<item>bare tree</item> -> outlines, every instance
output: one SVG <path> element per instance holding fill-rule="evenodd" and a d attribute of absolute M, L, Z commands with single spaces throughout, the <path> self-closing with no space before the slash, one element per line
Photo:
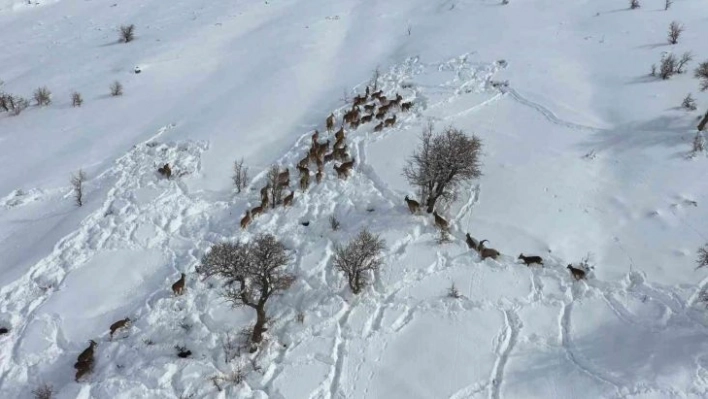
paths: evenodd
<path fill-rule="evenodd" d="M 367 286 L 370 278 L 369 273 L 378 270 L 383 263 L 380 256 L 385 247 L 385 242 L 377 235 L 372 234 L 368 229 L 364 229 L 347 246 L 336 245 L 334 251 L 334 267 L 347 275 L 349 286 L 354 294 L 360 293 L 362 289 Z"/>
<path fill-rule="evenodd" d="M 630 0 L 630 9 L 636 9 L 640 8 L 640 5 L 639 0 Z"/>
<path fill-rule="evenodd" d="M 677 65 L 678 62 L 673 54 L 668 54 L 662 58 L 660 66 L 660 77 L 665 80 L 669 79 L 672 76 L 676 73 Z"/>
<path fill-rule="evenodd" d="M 340 222 L 335 215 L 330 215 L 329 218 L 330 226 L 333 231 L 335 231 L 339 230 L 340 226 Z"/>
<path fill-rule="evenodd" d="M 677 44 L 679 38 L 681 34 L 684 30 L 684 28 L 681 24 L 676 21 L 673 21 L 670 23 L 668 35 L 668 40 L 670 44 Z"/>
<path fill-rule="evenodd" d="M 699 248 L 698 252 L 698 256 L 697 263 L 698 264 L 697 268 L 702 268 L 700 267 L 708 266 L 708 244 L 705 244 L 703 247 Z"/>
<path fill-rule="evenodd" d="M 682 108 L 692 111 L 695 111 L 697 108 L 696 103 L 691 94 L 690 92 L 683 100 L 682 103 Z"/>
<path fill-rule="evenodd" d="M 689 51 L 683 53 L 680 59 L 677 63 L 676 69 L 676 73 L 681 74 L 685 72 L 685 68 L 688 63 L 693 60 L 693 54 Z"/>
<path fill-rule="evenodd" d="M 403 174 L 408 180 L 411 185 L 418 187 L 421 197 L 425 202 L 428 213 L 432 213 L 438 199 L 453 197 L 457 186 L 463 181 L 481 176 L 481 164 L 479 159 L 482 147 L 481 139 L 473 135 L 469 137 L 460 130 L 449 127 L 441 134 L 433 135 L 432 125 L 429 125 L 422 135 L 420 147 L 407 162 Z"/>
<path fill-rule="evenodd" d="M 118 81 L 114 81 L 110 86 L 110 92 L 112 96 L 121 96 L 123 93 L 123 88 L 122 84 Z"/>
<path fill-rule="evenodd" d="M 665 0 L 665 11 L 669 9 L 673 3 L 673 1 L 671 0 Z"/>
<path fill-rule="evenodd" d="M 708 61 L 703 61 L 705 62 L 700 63 L 694 72 L 694 77 L 700 80 L 700 91 L 704 91 L 708 90 Z"/>
<path fill-rule="evenodd" d="M 378 65 L 374 70 L 373 69 L 372 76 L 370 82 L 371 87 L 374 92 L 378 90 L 378 81 L 380 77 L 380 69 Z"/>
<path fill-rule="evenodd" d="M 270 202 L 271 208 L 275 208 L 278 205 L 282 203 L 283 197 L 284 192 L 282 183 L 280 185 L 279 177 L 281 172 L 278 165 L 272 165 L 268 172 L 267 177 L 268 182 L 269 186 L 269 192 L 271 200 Z"/>
<path fill-rule="evenodd" d="M 51 104 L 51 92 L 46 86 L 36 89 L 33 95 L 35 101 L 37 106 L 43 106 Z"/>
<path fill-rule="evenodd" d="M 270 298 L 281 293 L 290 287 L 295 278 L 291 275 L 282 270 L 291 260 L 283 244 L 278 241 L 274 236 L 266 234 L 257 236 L 254 240 L 246 243 L 241 242 L 216 244 L 211 249 L 202 259 L 201 265 L 197 267 L 197 272 L 206 278 L 213 276 L 219 276 L 226 279 L 223 295 L 235 307 L 247 306 L 255 310 L 257 318 L 251 336 L 251 343 L 256 344 L 260 343 L 267 328 L 266 304 Z M 257 350 L 254 345 L 250 351 Z"/>
<path fill-rule="evenodd" d="M 242 189 L 248 185 L 248 168 L 244 166 L 244 161 L 242 157 L 239 161 L 234 161 L 234 173 L 232 177 L 233 181 L 238 193 L 241 193 Z"/>
<path fill-rule="evenodd" d="M 80 93 L 77 92 L 73 92 L 71 97 L 72 101 L 72 106 L 75 107 L 81 107 L 81 106 L 83 103 L 83 99 Z"/>
<path fill-rule="evenodd" d="M 46 383 L 42 384 L 33 390 L 32 393 L 34 395 L 34 399 L 51 399 L 53 396 L 55 392 L 52 386 Z"/>
<path fill-rule="evenodd" d="M 134 24 L 129 24 L 131 25 L 124 25 L 120 27 L 120 41 L 126 43 L 130 42 L 134 40 L 135 32 L 135 28 Z"/>
<path fill-rule="evenodd" d="M 706 113 L 702 119 L 699 123 L 697 127 L 698 131 L 703 131 L 708 123 L 708 111 L 706 111 Z"/>
<path fill-rule="evenodd" d="M 86 180 L 86 176 L 83 170 L 79 169 L 79 171 L 71 177 L 71 183 L 74 194 L 75 201 L 77 206 L 83 206 L 83 184 Z"/>
<path fill-rule="evenodd" d="M 0 93 L 0 109 L 10 113 L 13 117 L 18 115 L 29 106 L 29 101 L 19 96 L 14 96 L 10 94 Z"/>

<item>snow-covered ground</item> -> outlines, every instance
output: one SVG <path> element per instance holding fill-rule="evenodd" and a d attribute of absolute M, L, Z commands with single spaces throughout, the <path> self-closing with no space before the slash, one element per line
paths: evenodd
<path fill-rule="evenodd" d="M 52 384 L 58 398 L 600 398 L 696 398 L 708 396 L 708 317 L 698 296 L 708 282 L 704 270 L 695 270 L 696 249 L 708 241 L 706 156 L 688 157 L 698 118 L 708 107 L 708 93 L 700 93 L 691 70 L 708 57 L 708 4 L 701 0 L 678 0 L 665 12 L 663 0 L 643 0 L 639 10 L 629 10 L 626 1 L 513 0 L 503 7 L 497 0 L 367 0 L 169 1 L 0 0 L 0 91 L 27 96 L 44 84 L 54 92 L 51 106 L 27 108 L 20 116 L 0 115 L 0 326 L 10 330 L 0 337 L 0 397 L 29 398 L 40 383 Z M 307 151 L 313 129 L 323 130 L 326 116 L 349 108 L 342 100 L 361 92 L 378 65 L 384 92 L 415 103 L 411 113 L 399 113 L 396 126 L 375 134 L 372 123 L 347 132 L 348 149 L 357 162 L 349 180 L 339 180 L 329 163 L 323 182 L 295 195 L 294 205 L 260 215 L 244 232 L 237 226 L 245 211 L 257 205 L 268 167 L 275 163 L 292 169 Z M 250 308 L 233 309 L 220 297 L 218 280 L 199 281 L 194 269 L 211 245 L 228 240 L 246 240 L 263 231 L 278 236 L 290 250 L 296 282 L 284 295 L 271 299 L 268 341 L 256 355 L 245 352 L 231 362 L 229 345 L 255 318 Z M 429 121 L 439 129 L 452 125 L 484 140 L 483 177 L 462 186 L 456 202 L 441 212 L 452 222 L 453 242 L 440 246 L 431 216 L 410 214 L 402 198 L 415 193 L 400 173 Z M 346 242 L 366 226 L 386 240 L 385 266 L 364 293 L 354 297 L 331 262 L 334 244 Z M 680 55 L 687 50 L 695 54 L 687 72 L 664 82 L 647 74 L 665 51 Z M 90 339 L 97 341 L 95 371 L 81 383 L 74 382 L 73 364 Z M 231 183 L 232 161 L 243 157 L 254 179 L 246 191 L 237 195 Z M 463 242 L 466 232 L 503 252 L 501 259 L 481 261 Z M 564 265 L 578 261 L 592 252 L 595 268 L 588 280 L 574 283 Z M 81 167 L 87 174 L 84 207 L 75 207 L 68 179 Z M 677 46 L 666 43 L 666 30 L 673 19 L 687 27 Z M 544 256 L 544 268 L 516 263 L 519 252 Z M 136 41 L 118 43 L 118 25 L 136 25 Z M 175 298 L 169 288 L 182 272 L 187 274 L 185 294 Z M 128 316 L 134 322 L 110 340 L 108 326 Z M 212 381 L 214 376 L 226 378 L 240 367 L 247 373 L 244 382 Z M 115 79 L 124 83 L 125 95 L 111 98 L 108 87 Z M 678 108 L 689 91 L 697 101 L 697 112 Z M 176 177 L 165 181 L 155 170 L 168 161 Z M 80 91 L 86 103 L 80 108 L 71 107 L 71 92 Z M 446 295 L 453 282 L 463 296 L 457 300 Z M 177 358 L 175 345 L 192 351 L 190 358 Z M 341 220 L 341 230 L 329 229 L 330 214 Z"/>

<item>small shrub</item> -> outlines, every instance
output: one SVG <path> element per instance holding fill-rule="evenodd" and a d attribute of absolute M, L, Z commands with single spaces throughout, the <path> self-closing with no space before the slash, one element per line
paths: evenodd
<path fill-rule="evenodd" d="M 698 257 L 697 261 L 698 267 L 696 268 L 702 268 L 700 267 L 708 266 L 708 244 L 707 244 L 698 249 Z"/>
<path fill-rule="evenodd" d="M 698 66 L 694 72 L 694 76 L 701 81 L 700 91 L 704 91 L 708 90 L 708 61 L 704 61 Z"/>
<path fill-rule="evenodd" d="M 110 92 L 112 96 L 119 96 L 123 95 L 123 88 L 122 84 L 118 81 L 114 81 L 110 86 Z"/>
<path fill-rule="evenodd" d="M 73 92 L 71 96 L 72 104 L 73 107 L 81 107 L 82 103 L 83 105 L 83 100 L 81 94 L 77 92 Z"/>
<path fill-rule="evenodd" d="M 630 0 L 630 9 L 636 9 L 640 8 L 640 5 L 639 0 Z"/>
<path fill-rule="evenodd" d="M 665 11 L 669 9 L 673 3 L 673 1 L 671 0 L 665 0 Z"/>
<path fill-rule="evenodd" d="M 668 35 L 668 40 L 670 44 L 677 44 L 679 38 L 681 34 L 684 30 L 684 27 L 676 21 L 673 21 L 670 23 Z"/>
<path fill-rule="evenodd" d="M 677 65 L 677 60 L 673 54 L 667 54 L 661 61 L 660 72 L 660 76 L 663 80 L 667 80 L 676 73 Z"/>
<path fill-rule="evenodd" d="M 456 287 L 454 283 L 452 283 L 452 284 L 448 290 L 448 292 L 447 296 L 451 298 L 458 299 L 462 296 L 459 291 Z"/>
<path fill-rule="evenodd" d="M 75 201 L 77 206 L 81 207 L 83 204 L 83 184 L 86 179 L 85 173 L 80 169 L 76 174 L 71 176 L 71 183 L 74 194 Z"/>
<path fill-rule="evenodd" d="M 24 110 L 29 107 L 29 101 L 22 97 L 9 95 L 5 95 L 0 101 L 2 108 L 8 112 L 13 116 L 18 116 Z"/>
<path fill-rule="evenodd" d="M 33 396 L 34 394 L 34 399 L 50 399 L 52 398 L 54 394 L 54 390 L 52 386 L 48 384 L 44 383 L 32 391 Z"/>
<path fill-rule="evenodd" d="M 696 136 L 694 138 L 692 146 L 692 151 L 691 155 L 694 156 L 704 151 L 705 143 L 704 139 L 701 134 L 701 132 L 697 132 Z M 704 253 L 700 251 L 705 251 L 705 247 L 699 250 L 699 254 L 703 254 Z M 705 266 L 706 265 L 702 265 L 698 267 Z"/>
<path fill-rule="evenodd" d="M 241 193 L 242 189 L 248 185 L 248 167 L 244 166 L 244 162 L 243 158 L 238 161 L 234 161 L 234 173 L 232 179 L 237 190 L 237 193 Z"/>
<path fill-rule="evenodd" d="M 681 106 L 685 109 L 692 111 L 695 111 L 697 108 L 696 104 L 695 99 L 693 99 L 690 93 L 684 98 L 684 99 Z"/>
<path fill-rule="evenodd" d="M 300 324 L 304 324 L 305 318 L 305 314 L 302 312 L 298 312 L 297 316 L 296 317 L 296 321 Z"/>
<path fill-rule="evenodd" d="M 129 24 L 131 25 L 124 25 L 120 27 L 120 41 L 127 43 L 132 41 L 134 40 L 135 32 L 135 28 L 134 24 Z"/>
<path fill-rule="evenodd" d="M 501 4 L 503 5 L 507 5 L 509 4 L 509 0 L 502 0 Z"/>
<path fill-rule="evenodd" d="M 676 73 L 681 74 L 685 72 L 685 68 L 688 63 L 693 60 L 693 54 L 689 51 L 690 52 L 686 52 L 682 55 L 680 60 L 678 60 L 676 68 Z"/>
<path fill-rule="evenodd" d="M 335 231 L 339 230 L 340 226 L 340 222 L 336 217 L 335 215 L 330 215 L 329 218 L 330 226 L 333 231 Z"/>
<path fill-rule="evenodd" d="M 51 104 L 51 91 L 46 87 L 41 87 L 35 90 L 33 97 L 35 101 L 37 106 L 45 106 Z"/>

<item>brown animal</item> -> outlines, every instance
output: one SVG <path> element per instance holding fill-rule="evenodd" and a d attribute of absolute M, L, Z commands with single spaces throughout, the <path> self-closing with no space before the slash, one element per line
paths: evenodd
<path fill-rule="evenodd" d="M 334 167 L 335 171 L 336 171 L 339 178 L 346 179 L 348 176 L 350 171 L 354 164 L 355 160 L 351 160 L 351 161 L 340 164 L 342 165 L 336 166 Z"/>
<path fill-rule="evenodd" d="M 341 140 L 336 141 L 333 147 L 335 148 L 333 149 L 337 149 L 341 148 L 346 147 L 345 140 L 343 139 Z"/>
<path fill-rule="evenodd" d="M 383 130 L 384 123 L 382 122 L 378 124 L 373 128 L 374 132 L 379 132 Z"/>
<path fill-rule="evenodd" d="M 350 121 L 350 127 L 353 131 L 354 130 L 358 129 L 359 126 L 361 122 L 360 123 L 360 119 L 357 118 Z"/>
<path fill-rule="evenodd" d="M 335 134 L 335 138 L 337 142 L 338 142 L 345 139 L 345 133 L 343 125 Z"/>
<path fill-rule="evenodd" d="M 419 212 L 420 208 L 420 204 L 417 201 L 410 199 L 407 195 L 404 199 L 407 204 L 409 209 L 412 214 L 415 214 Z"/>
<path fill-rule="evenodd" d="M 570 263 L 567 267 L 570 271 L 573 278 L 577 281 L 581 280 L 586 278 L 586 271 L 578 268 L 573 267 Z"/>
<path fill-rule="evenodd" d="M 129 318 L 125 318 L 125 319 L 117 321 L 110 326 L 110 334 L 111 340 L 116 331 L 125 327 L 129 324 L 131 320 Z"/>
<path fill-rule="evenodd" d="M 299 163 L 297 166 L 298 172 L 299 170 L 300 175 L 307 174 L 309 174 L 309 168 L 306 166 L 301 166 Z"/>
<path fill-rule="evenodd" d="M 364 110 L 368 112 L 373 113 L 375 111 L 376 105 L 377 104 L 368 104 L 364 106 Z"/>
<path fill-rule="evenodd" d="M 347 148 L 346 144 L 341 147 L 337 148 L 334 149 L 333 153 L 334 159 L 339 160 L 337 161 L 342 161 L 348 157 L 347 151 L 346 153 Z"/>
<path fill-rule="evenodd" d="M 268 191 L 270 187 L 270 185 L 268 184 L 260 190 L 261 200 L 261 205 L 263 208 L 267 208 L 269 204 L 269 200 Z"/>
<path fill-rule="evenodd" d="M 313 146 L 316 145 L 319 137 L 319 133 L 316 129 L 311 138 Z"/>
<path fill-rule="evenodd" d="M 384 119 L 386 115 L 386 111 L 384 110 L 379 110 L 375 116 L 376 119 L 378 120 L 382 120 Z"/>
<path fill-rule="evenodd" d="M 310 162 L 310 158 L 309 154 L 305 156 L 306 157 L 302 159 L 297 163 L 298 168 L 306 168 L 308 167 Z"/>
<path fill-rule="evenodd" d="M 303 173 L 300 178 L 300 187 L 303 192 L 306 191 L 309 186 L 309 179 L 310 177 L 309 173 Z"/>
<path fill-rule="evenodd" d="M 258 216 L 263 213 L 264 209 L 263 204 L 260 205 L 260 206 L 252 208 L 250 212 L 253 218 L 254 217 Z"/>
<path fill-rule="evenodd" d="M 250 211 L 247 211 L 246 215 L 241 219 L 240 224 L 241 228 L 244 229 L 251 223 L 251 215 Z"/>
<path fill-rule="evenodd" d="M 287 181 L 289 181 L 290 176 L 289 173 L 289 167 L 288 169 L 287 167 L 285 171 L 278 174 L 277 182 L 281 184 Z"/>
<path fill-rule="evenodd" d="M 74 365 L 75 369 L 79 367 L 80 363 L 84 363 L 90 361 L 92 361 L 94 357 L 94 349 L 97 345 L 97 343 L 93 340 L 89 340 L 90 344 L 88 348 L 87 348 L 79 355 L 77 359 L 77 363 Z"/>
<path fill-rule="evenodd" d="M 331 132 L 333 130 L 335 122 L 335 117 L 333 113 L 331 113 L 329 117 L 326 120 L 326 128 L 328 132 Z"/>
<path fill-rule="evenodd" d="M 468 246 L 470 249 L 474 249 L 475 251 L 479 251 L 479 244 L 475 238 L 471 237 L 469 233 L 466 233 L 466 242 Z"/>
<path fill-rule="evenodd" d="M 283 199 L 283 206 L 291 206 L 293 202 L 294 196 L 294 191 L 291 191 L 290 194 Z"/>
<path fill-rule="evenodd" d="M 384 125 L 385 127 L 389 127 L 394 125 L 396 122 L 396 115 L 392 116 L 394 117 L 385 120 Z"/>
<path fill-rule="evenodd" d="M 527 267 L 528 266 L 535 263 L 540 265 L 543 266 L 543 261 L 541 257 L 539 256 L 525 256 L 521 253 L 518 258 L 519 259 L 523 260 L 523 261 Z"/>
<path fill-rule="evenodd" d="M 371 122 L 374 116 L 373 114 L 369 114 L 362 117 L 360 121 L 362 124 Z"/>
<path fill-rule="evenodd" d="M 379 91 L 375 92 L 371 95 L 373 99 L 374 98 L 378 98 L 381 97 L 382 93 L 382 90 L 377 90 Z"/>
<path fill-rule="evenodd" d="M 334 152 L 332 152 L 324 155 L 323 160 L 326 163 L 331 162 L 334 158 Z"/>
<path fill-rule="evenodd" d="M 370 93 L 370 89 L 368 85 L 366 87 L 365 93 L 366 97 L 368 97 Z"/>
<path fill-rule="evenodd" d="M 355 96 L 353 100 L 353 105 L 356 106 L 364 104 L 366 102 L 367 98 L 366 96 Z"/>
<path fill-rule="evenodd" d="M 378 98 L 378 99 L 380 103 L 380 104 L 384 104 L 387 100 L 386 96 L 380 95 Z"/>
<path fill-rule="evenodd" d="M 171 177 L 172 172 L 168 162 L 160 168 L 158 168 L 158 172 L 162 175 L 168 179 L 172 178 Z"/>
<path fill-rule="evenodd" d="M 435 225 L 442 230 L 448 231 L 449 229 L 449 225 L 448 221 L 441 217 L 437 212 L 438 211 L 434 211 L 433 214 L 435 221 Z"/>
<path fill-rule="evenodd" d="M 93 360 L 92 360 L 88 362 L 78 363 L 75 364 L 75 367 L 77 370 L 75 377 L 75 382 L 79 383 L 79 381 L 85 374 L 90 373 L 93 369 Z"/>
<path fill-rule="evenodd" d="M 317 184 L 320 184 L 322 180 L 323 176 L 323 174 L 322 170 L 318 170 L 316 174 L 316 180 Z"/>
<path fill-rule="evenodd" d="M 478 250 L 483 261 L 487 258 L 491 258 L 495 260 L 499 257 L 500 253 L 496 249 L 488 248 L 484 247 L 484 242 L 489 240 L 483 240 L 479 243 Z"/>
<path fill-rule="evenodd" d="M 402 111 L 409 111 L 413 105 L 412 102 L 403 102 L 400 107 Z"/>
<path fill-rule="evenodd" d="M 172 285 L 172 289 L 173 293 L 177 296 L 182 295 L 184 288 L 186 275 L 183 273 L 181 273 L 181 278 L 176 282 Z"/>

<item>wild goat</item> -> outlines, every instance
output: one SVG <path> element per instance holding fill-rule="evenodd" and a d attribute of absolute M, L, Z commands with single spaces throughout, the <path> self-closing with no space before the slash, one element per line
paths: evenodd
<path fill-rule="evenodd" d="M 253 218 L 254 217 L 258 216 L 263 213 L 264 209 L 263 205 L 259 205 L 261 206 L 254 207 L 250 212 Z"/>
<path fill-rule="evenodd" d="M 158 167 L 158 172 L 162 175 L 168 179 L 170 180 L 172 172 L 168 162 L 163 166 L 159 168 Z"/>
<path fill-rule="evenodd" d="M 357 118 L 356 118 L 350 121 L 350 128 L 353 130 L 359 129 L 358 128 L 360 124 L 360 120 Z"/>
<path fill-rule="evenodd" d="M 365 96 L 359 96 L 361 95 L 354 97 L 353 101 L 353 105 L 356 106 L 364 104 L 367 100 L 368 96 L 364 95 Z"/>
<path fill-rule="evenodd" d="M 318 130 L 315 130 L 311 138 L 312 140 L 312 144 L 313 146 L 316 145 L 319 137 L 319 133 Z"/>
<path fill-rule="evenodd" d="M 340 164 L 342 165 L 336 166 L 334 167 L 335 171 L 336 171 L 339 178 L 345 179 L 348 177 L 350 169 L 353 167 L 355 161 L 351 159 L 351 161 Z"/>
<path fill-rule="evenodd" d="M 281 184 L 287 181 L 289 181 L 290 176 L 289 174 L 289 170 L 287 167 L 285 171 L 278 174 L 278 176 L 277 180 L 279 184 Z"/>
<path fill-rule="evenodd" d="M 400 107 L 402 111 L 409 111 L 413 105 L 412 102 L 403 102 Z"/>
<path fill-rule="evenodd" d="M 379 110 L 375 116 L 376 119 L 379 120 L 383 120 L 385 118 L 386 114 L 386 112 L 381 110 Z"/>
<path fill-rule="evenodd" d="M 488 248 L 484 247 L 484 242 L 489 240 L 481 240 L 478 247 L 482 260 L 484 260 L 487 258 L 491 258 L 495 260 L 499 257 L 500 253 L 496 249 Z"/>
<path fill-rule="evenodd" d="M 300 169 L 300 167 L 306 168 L 308 167 L 311 160 L 309 153 L 305 156 L 306 157 L 299 161 L 297 165 Z"/>
<path fill-rule="evenodd" d="M 373 114 L 369 114 L 362 117 L 360 121 L 362 124 L 369 123 L 371 122 L 374 116 Z"/>
<path fill-rule="evenodd" d="M 386 96 L 380 95 L 378 98 L 378 99 L 380 103 L 380 104 L 384 104 L 387 100 Z"/>
<path fill-rule="evenodd" d="M 418 213 L 420 209 L 420 204 L 416 201 L 409 198 L 410 197 L 406 195 L 404 199 L 411 213 L 414 214 Z"/>
<path fill-rule="evenodd" d="M 397 95 L 395 99 L 390 101 L 389 104 L 391 106 L 400 106 L 402 100 L 402 96 L 399 96 L 401 95 L 397 93 Z"/>
<path fill-rule="evenodd" d="M 94 349 L 97 344 L 94 340 L 90 340 L 90 345 L 78 356 L 77 361 L 74 365 L 74 367 L 77 371 L 75 377 L 75 381 L 78 382 L 81 377 L 86 374 L 92 371 L 94 362 Z"/>
<path fill-rule="evenodd" d="M 251 216 L 250 211 L 247 211 L 246 215 L 241 219 L 240 224 L 241 228 L 244 229 L 251 223 Z"/>
<path fill-rule="evenodd" d="M 382 122 L 378 124 L 373 128 L 374 132 L 379 132 L 383 130 L 384 123 Z"/>
<path fill-rule="evenodd" d="M 392 118 L 386 119 L 384 123 L 384 127 L 388 127 L 393 126 L 396 122 L 396 116 L 395 114 Z"/>
<path fill-rule="evenodd" d="M 339 160 L 337 161 L 342 161 L 348 157 L 347 151 L 347 147 L 345 144 L 344 146 L 339 148 L 335 148 L 333 152 L 334 159 Z"/>
<path fill-rule="evenodd" d="M 330 132 L 333 130 L 335 122 L 335 117 L 333 113 L 331 113 L 329 117 L 326 120 L 326 129 L 329 133 Z"/>
<path fill-rule="evenodd" d="M 185 277 L 186 277 L 185 273 L 181 273 L 181 278 L 171 286 L 173 293 L 177 296 L 182 295 L 184 289 L 185 281 Z"/>
<path fill-rule="evenodd" d="M 300 187 L 303 192 L 306 191 L 309 186 L 309 180 L 310 176 L 309 173 L 303 173 L 300 178 Z"/>
<path fill-rule="evenodd" d="M 337 142 L 344 140 L 345 136 L 345 133 L 343 125 L 335 134 L 336 143 Z"/>
<path fill-rule="evenodd" d="M 573 267 L 570 263 L 567 267 L 570 271 L 573 278 L 577 281 L 581 280 L 586 278 L 586 271 L 578 268 Z"/>
<path fill-rule="evenodd" d="M 291 206 L 293 202 L 294 196 L 294 191 L 291 191 L 290 194 L 283 199 L 283 206 Z"/>
<path fill-rule="evenodd" d="M 434 211 L 433 213 L 435 222 L 435 225 L 442 230 L 448 231 L 449 229 L 449 223 L 436 212 L 438 211 Z"/>
<path fill-rule="evenodd" d="M 373 113 L 376 107 L 376 104 L 369 104 L 364 106 L 364 110 L 368 112 Z"/>
<path fill-rule="evenodd" d="M 543 266 L 543 261 L 541 257 L 539 256 L 524 256 L 522 252 L 517 259 L 522 259 L 524 263 L 527 267 L 528 266 L 535 263 L 540 265 Z"/>
<path fill-rule="evenodd" d="M 323 176 L 323 174 L 322 170 L 318 170 L 316 174 L 316 180 L 317 184 L 320 184 L 322 180 Z"/>
<path fill-rule="evenodd" d="M 323 160 L 326 163 L 331 162 L 334 158 L 334 152 L 327 154 L 324 155 Z"/>
<path fill-rule="evenodd" d="M 344 138 L 340 139 L 342 140 L 337 140 L 334 145 L 333 148 L 336 149 L 344 147 L 346 147 L 346 143 Z"/>
<path fill-rule="evenodd" d="M 110 338 L 112 339 L 114 334 L 116 331 L 125 327 L 129 324 L 131 320 L 129 318 L 125 318 L 114 323 L 110 326 Z"/>
<path fill-rule="evenodd" d="M 370 96 L 373 98 L 378 98 L 382 96 L 382 90 L 379 90 L 375 92 Z"/>
<path fill-rule="evenodd" d="M 468 246 L 470 249 L 474 249 L 475 251 L 479 251 L 479 249 L 480 245 L 478 241 L 472 237 L 469 233 L 466 233 L 466 242 Z"/>
<path fill-rule="evenodd" d="M 309 168 L 306 166 L 302 166 L 299 164 L 298 163 L 297 168 L 301 176 L 304 174 L 309 174 Z"/>
<path fill-rule="evenodd" d="M 260 190 L 261 202 L 261 206 L 264 208 L 268 207 L 269 203 L 269 200 L 268 191 L 270 188 L 270 184 L 268 184 Z"/>

